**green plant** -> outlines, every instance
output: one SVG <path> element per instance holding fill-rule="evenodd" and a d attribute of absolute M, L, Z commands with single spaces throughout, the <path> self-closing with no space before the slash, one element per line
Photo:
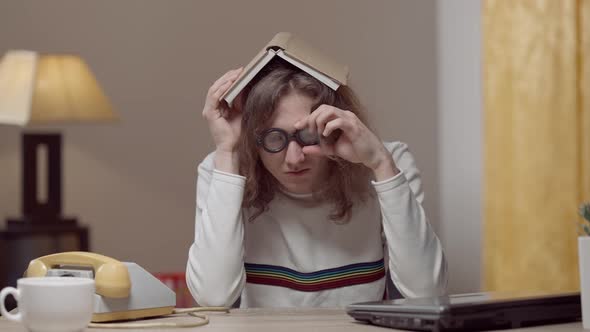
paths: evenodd
<path fill-rule="evenodd" d="M 582 229 L 583 233 L 585 233 L 585 235 L 590 236 L 590 202 L 586 203 L 584 203 L 580 205 L 579 212 L 580 216 L 581 216 L 585 219 L 583 223 L 580 225 Z"/>

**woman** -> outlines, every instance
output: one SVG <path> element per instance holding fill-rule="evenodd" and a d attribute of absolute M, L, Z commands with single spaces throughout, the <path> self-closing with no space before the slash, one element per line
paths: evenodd
<path fill-rule="evenodd" d="M 198 167 L 195 240 L 190 248 L 187 269 L 187 284 L 196 301 L 203 306 L 230 306 L 241 296 L 241 307 L 343 306 L 353 302 L 376 300 L 384 298 L 387 270 L 397 288 L 406 297 L 443 295 L 447 282 L 447 268 L 441 245 L 428 222 L 422 207 L 423 195 L 419 172 L 406 145 L 400 142 L 384 143 L 365 125 L 359 105 L 351 89 L 343 85 L 335 92 L 309 75 L 286 64 L 278 64 L 242 93 L 238 109 L 224 110 L 219 99 L 239 75 L 242 69 L 229 71 L 215 82 L 208 91 L 203 116 L 207 120 L 216 148 Z"/>

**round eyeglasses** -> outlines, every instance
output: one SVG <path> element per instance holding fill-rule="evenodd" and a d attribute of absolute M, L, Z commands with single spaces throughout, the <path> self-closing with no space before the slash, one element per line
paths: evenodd
<path fill-rule="evenodd" d="M 278 128 L 271 128 L 262 132 L 257 138 L 257 144 L 262 147 L 265 151 L 272 153 L 278 153 L 287 147 L 290 141 L 294 140 L 301 146 L 307 146 L 319 144 L 319 138 L 318 134 L 312 132 L 307 129 L 297 130 L 292 134 L 288 134 L 285 130 Z"/>

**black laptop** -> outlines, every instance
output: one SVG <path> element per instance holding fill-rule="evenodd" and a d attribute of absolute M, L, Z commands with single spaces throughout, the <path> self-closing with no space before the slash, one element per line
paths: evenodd
<path fill-rule="evenodd" d="M 539 325 L 569 322 L 581 320 L 581 301 L 579 292 L 554 294 L 540 293 L 513 293 L 492 292 L 484 293 L 459 294 L 432 298 L 420 298 L 389 300 L 350 304 L 346 309 L 348 314 L 357 320 L 377 325 L 400 329 L 423 331 L 463 331 L 505 329 Z"/>

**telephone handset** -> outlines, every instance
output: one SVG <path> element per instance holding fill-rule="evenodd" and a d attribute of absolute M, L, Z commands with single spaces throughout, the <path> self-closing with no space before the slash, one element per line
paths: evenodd
<path fill-rule="evenodd" d="M 25 272 L 25 277 L 42 277 L 46 276 L 49 270 L 62 266 L 84 266 L 91 267 L 94 272 L 95 285 L 97 294 L 109 298 L 124 298 L 128 297 L 131 289 L 131 281 L 127 267 L 121 262 L 112 258 L 103 255 L 87 252 L 73 251 L 48 255 L 32 260 Z"/>

